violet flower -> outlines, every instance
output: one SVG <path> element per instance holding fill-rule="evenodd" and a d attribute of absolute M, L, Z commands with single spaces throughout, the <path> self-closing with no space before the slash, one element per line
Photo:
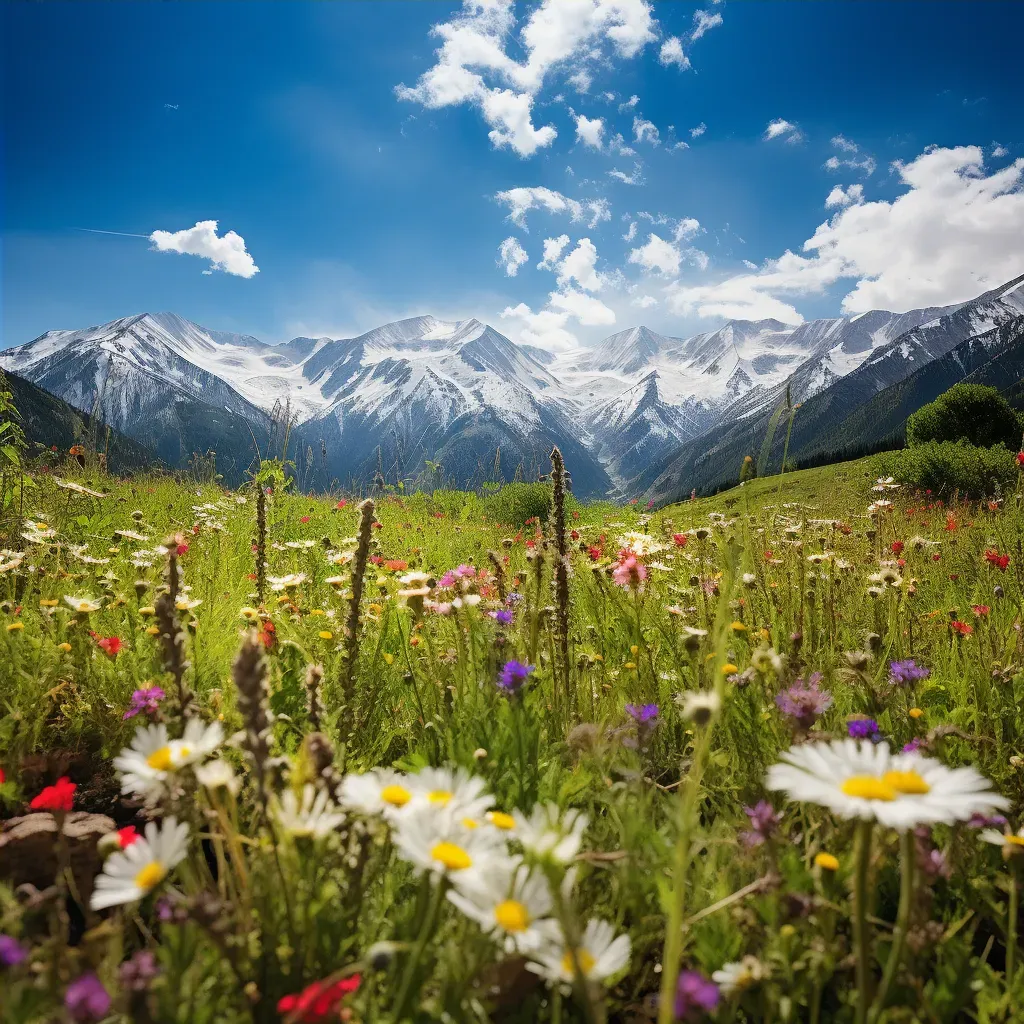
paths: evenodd
<path fill-rule="evenodd" d="M 893 685 L 901 687 L 908 687 L 930 677 L 930 669 L 918 665 L 912 658 L 901 661 L 890 662 L 890 680 Z"/>
<path fill-rule="evenodd" d="M 848 734 L 851 738 L 858 739 L 869 739 L 875 742 L 880 738 L 878 724 L 874 719 L 853 719 L 847 723 Z"/>
<path fill-rule="evenodd" d="M 90 972 L 83 975 L 70 984 L 66 990 L 64 1002 L 72 1020 L 86 1024 L 98 1021 L 107 1015 L 111 1006 L 111 998 L 95 973 Z"/>
<path fill-rule="evenodd" d="M 806 682 L 800 678 L 787 689 L 779 693 L 776 698 L 776 703 L 782 713 L 803 730 L 809 730 L 817 720 L 832 704 L 832 696 L 828 691 L 821 688 L 820 683 L 822 678 L 821 673 L 814 672 Z"/>
<path fill-rule="evenodd" d="M 11 936 L 0 934 L 0 966 L 11 967 L 16 966 L 24 962 L 28 955 L 27 951 L 24 946 Z"/>
<path fill-rule="evenodd" d="M 515 660 L 508 660 L 500 671 L 497 683 L 498 687 L 508 695 L 513 696 L 518 694 L 534 670 L 534 666 L 527 665 Z"/>
<path fill-rule="evenodd" d="M 695 971 L 682 971 L 678 978 L 675 1002 L 675 1017 L 680 1020 L 691 1020 L 700 1014 L 713 1012 L 717 1007 L 720 1000 L 720 991 L 716 984 Z"/>
<path fill-rule="evenodd" d="M 750 829 L 740 833 L 739 838 L 744 845 L 751 848 L 760 846 L 773 837 L 778 827 L 780 820 L 779 816 L 769 802 L 761 799 L 756 805 L 743 808 L 750 822 Z"/>
<path fill-rule="evenodd" d="M 123 716 L 124 721 L 141 713 L 152 714 L 158 710 L 159 703 L 166 695 L 164 690 L 159 686 L 155 685 L 147 688 L 137 689 L 133 692 L 130 706 Z"/>

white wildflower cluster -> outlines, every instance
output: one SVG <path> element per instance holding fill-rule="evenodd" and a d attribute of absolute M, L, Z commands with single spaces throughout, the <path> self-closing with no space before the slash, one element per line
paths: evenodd
<path fill-rule="evenodd" d="M 460 770 L 427 768 L 413 775 L 385 769 L 345 777 L 337 794 L 342 805 L 353 812 L 382 819 L 390 827 L 398 854 L 418 871 L 447 883 L 447 899 L 507 951 L 527 956 L 529 969 L 553 984 L 564 985 L 574 980 L 574 961 L 587 981 L 602 982 L 618 974 L 629 963 L 630 941 L 627 935 L 616 936 L 612 925 L 598 919 L 589 921 L 573 951 L 554 910 L 556 904 L 545 865 L 568 879 L 564 892 L 568 897 L 573 873 L 565 870 L 579 853 L 588 821 L 581 812 L 560 810 L 555 804 L 538 804 L 530 815 L 497 811 L 483 781 Z"/>

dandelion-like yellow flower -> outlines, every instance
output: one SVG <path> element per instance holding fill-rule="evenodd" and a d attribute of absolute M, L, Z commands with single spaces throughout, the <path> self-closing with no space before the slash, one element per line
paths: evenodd
<path fill-rule="evenodd" d="M 821 852 L 814 857 L 814 862 L 817 867 L 827 871 L 834 872 L 838 870 L 840 866 L 838 858 L 831 854 L 826 852 Z"/>
<path fill-rule="evenodd" d="M 908 713 L 910 717 L 915 719 L 919 719 L 924 716 L 924 712 L 921 708 L 915 707 L 909 709 Z"/>

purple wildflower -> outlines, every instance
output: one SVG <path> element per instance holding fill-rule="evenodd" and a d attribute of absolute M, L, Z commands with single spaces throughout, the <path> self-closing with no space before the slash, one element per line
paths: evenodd
<path fill-rule="evenodd" d="M 27 958 L 27 951 L 24 946 L 11 936 L 0 934 L 0 966 L 9 967 L 17 966 Z"/>
<path fill-rule="evenodd" d="M 902 748 L 902 753 L 917 753 L 922 746 L 924 742 L 922 738 L 914 738 Z"/>
<path fill-rule="evenodd" d="M 923 666 L 919 666 L 912 658 L 901 661 L 890 662 L 890 680 L 894 686 L 908 687 L 929 677 L 931 671 Z"/>
<path fill-rule="evenodd" d="M 986 815 L 974 813 L 967 822 L 967 827 L 976 829 L 987 828 L 1004 828 L 1008 823 L 1006 818 L 1002 815 Z"/>
<path fill-rule="evenodd" d="M 682 1020 L 691 1019 L 703 1012 L 713 1012 L 717 1007 L 720 1000 L 720 991 L 716 984 L 695 971 L 682 971 L 679 976 L 676 993 L 675 1006 L 676 1019 Z"/>
<path fill-rule="evenodd" d="M 510 605 L 520 602 L 524 599 L 523 595 L 517 592 L 511 592 L 507 595 L 506 602 Z"/>
<path fill-rule="evenodd" d="M 504 665 L 499 674 L 497 684 L 507 695 L 517 695 L 529 676 L 534 672 L 534 666 L 527 665 L 515 660 L 510 660 Z"/>
<path fill-rule="evenodd" d="M 131 959 L 121 964 L 119 970 L 119 980 L 122 988 L 129 991 L 142 992 L 148 990 L 150 984 L 160 971 L 154 953 L 149 950 L 140 950 Z"/>
<path fill-rule="evenodd" d="M 657 704 L 645 704 L 640 706 L 630 703 L 625 705 L 625 711 L 639 724 L 646 724 L 657 718 L 659 713 L 659 709 Z"/>
<path fill-rule="evenodd" d="M 455 575 L 460 578 L 471 578 L 477 576 L 477 571 L 474 566 L 466 564 L 460 564 L 455 571 Z"/>
<path fill-rule="evenodd" d="M 802 679 L 797 679 L 795 683 L 777 695 L 776 702 L 781 712 L 803 730 L 809 730 L 817 720 L 832 704 L 832 695 L 820 687 L 821 673 L 814 672 L 806 682 Z"/>
<path fill-rule="evenodd" d="M 501 625 L 506 626 L 511 625 L 513 621 L 513 612 L 507 608 L 489 612 L 490 617 L 492 618 Z"/>
<path fill-rule="evenodd" d="M 152 714 L 158 710 L 159 703 L 166 695 L 164 690 L 159 686 L 155 685 L 147 688 L 137 689 L 133 692 L 129 709 L 123 715 L 124 721 L 141 713 Z"/>
<path fill-rule="evenodd" d="M 756 805 L 744 807 L 744 811 L 748 817 L 751 826 L 749 830 L 741 832 L 739 838 L 744 845 L 751 848 L 762 845 L 774 835 L 779 823 L 779 817 L 770 803 L 765 800 L 761 800 Z"/>
<path fill-rule="evenodd" d="M 457 582 L 457 576 L 453 570 L 447 570 L 438 581 L 437 586 L 440 588 L 450 588 Z"/>
<path fill-rule="evenodd" d="M 109 1012 L 111 1005 L 111 998 L 95 973 L 90 972 L 81 976 L 68 986 L 64 999 L 65 1005 L 72 1019 L 77 1022 L 92 1022 L 101 1020 Z"/>
<path fill-rule="evenodd" d="M 856 739 L 869 739 L 876 740 L 879 735 L 878 723 L 873 719 L 854 719 L 848 722 L 847 727 L 849 737 Z"/>

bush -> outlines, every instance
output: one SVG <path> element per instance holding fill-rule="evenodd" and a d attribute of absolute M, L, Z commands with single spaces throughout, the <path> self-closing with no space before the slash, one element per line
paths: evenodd
<path fill-rule="evenodd" d="M 1015 411 L 994 387 L 961 383 L 955 385 L 934 401 L 922 407 L 908 418 L 906 431 L 907 443 L 911 446 L 932 442 L 965 441 L 972 445 L 986 449 L 999 444 L 1016 451 L 1021 441 L 1021 425 Z"/>
<path fill-rule="evenodd" d="M 536 517 L 542 520 L 546 518 L 550 510 L 552 487 L 550 483 L 513 483 L 503 486 L 498 492 L 483 501 L 484 511 L 493 521 L 510 526 L 522 526 L 526 520 Z M 567 495 L 566 506 L 569 510 L 580 507 L 571 494 Z"/>
<path fill-rule="evenodd" d="M 875 455 L 873 464 L 878 475 L 891 476 L 902 483 L 931 491 L 936 494 L 950 494 L 955 491 L 965 497 L 980 497 L 1010 490 L 1015 484 L 1018 472 L 1014 454 L 1001 445 L 978 447 L 962 441 L 961 442 L 927 442 L 899 451 Z"/>

